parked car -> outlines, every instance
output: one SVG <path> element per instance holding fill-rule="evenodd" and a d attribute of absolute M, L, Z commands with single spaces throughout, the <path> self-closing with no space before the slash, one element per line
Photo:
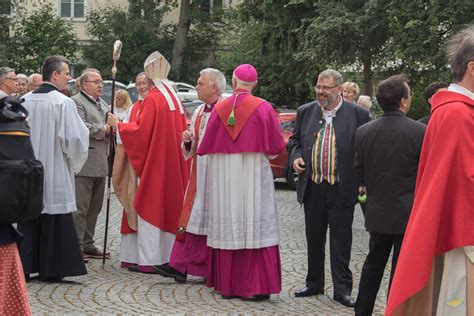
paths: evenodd
<path fill-rule="evenodd" d="M 103 92 L 101 98 L 110 105 L 111 104 L 112 96 L 112 81 L 110 80 L 104 80 Z M 77 92 L 75 83 L 76 79 L 72 79 L 68 81 L 69 88 L 70 86 L 72 93 L 72 94 L 76 94 Z M 115 91 L 123 90 L 127 88 L 127 86 L 121 82 L 115 81 Z"/>
<path fill-rule="evenodd" d="M 197 93 L 195 87 L 189 84 L 181 82 L 176 82 L 170 81 L 173 87 L 176 91 L 178 96 L 183 103 L 186 102 L 191 102 L 195 100 L 197 100 Z M 137 100 L 138 96 L 135 85 L 135 83 L 130 83 L 130 84 L 126 86 L 127 91 L 128 91 L 133 103 Z"/>
<path fill-rule="evenodd" d="M 288 185 L 291 189 L 295 190 L 298 179 L 298 174 L 292 170 L 292 168 L 288 166 L 288 154 L 286 146 L 294 130 L 296 119 L 296 111 L 292 110 L 276 110 L 276 111 L 280 125 L 280 132 L 285 142 L 285 147 L 278 157 L 270 161 L 273 175 L 274 178 L 285 178 Z M 196 100 L 191 102 L 183 102 L 183 105 L 187 113 L 188 119 L 188 127 L 190 123 L 190 119 L 195 111 L 203 102 L 199 100 Z"/>
<path fill-rule="evenodd" d="M 278 118 L 280 125 L 280 132 L 285 142 L 285 147 L 278 157 L 273 160 L 270 160 L 270 162 L 274 178 L 285 178 L 288 186 L 295 191 L 298 179 L 298 175 L 288 164 L 288 152 L 286 146 L 290 137 L 292 136 L 296 121 L 296 111 L 292 110 L 276 110 Z"/>

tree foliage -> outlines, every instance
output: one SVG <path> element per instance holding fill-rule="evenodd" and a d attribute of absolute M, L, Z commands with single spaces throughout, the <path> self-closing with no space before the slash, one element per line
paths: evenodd
<path fill-rule="evenodd" d="M 433 81 L 446 80 L 450 77 L 444 50 L 446 39 L 464 25 L 474 20 L 474 2 L 467 0 L 454 1 L 424 0 L 416 0 L 405 2 L 382 0 L 320 0 L 246 0 L 230 18 L 237 21 L 236 27 L 227 31 L 226 38 L 230 38 L 230 49 L 220 54 L 218 60 L 222 68 L 229 69 L 240 63 L 249 62 L 255 65 L 259 72 L 259 94 L 280 105 L 285 104 L 294 107 L 313 98 L 312 89 L 318 72 L 329 67 L 336 68 L 344 74 L 345 79 L 357 82 L 365 93 L 372 95 L 376 81 L 397 73 L 407 73 L 412 79 L 411 85 L 415 87 L 415 94 L 412 115 L 416 117 L 422 115 L 426 112 L 421 95 L 423 87 Z"/>
<path fill-rule="evenodd" d="M 214 2 L 214 6 L 211 9 L 210 0 L 181 0 L 181 7 L 179 20 L 174 32 L 176 35 L 174 43 L 173 52 L 172 75 L 178 80 L 184 80 L 190 82 L 195 82 L 199 74 L 199 70 L 206 67 L 216 67 L 217 63 L 216 59 L 216 55 L 222 44 L 222 40 L 223 32 L 228 26 L 224 18 L 224 10 L 220 7 L 216 7 L 217 1 Z"/>
<path fill-rule="evenodd" d="M 93 37 L 93 42 L 89 45 L 84 45 L 83 49 L 85 58 L 89 61 L 91 66 L 101 71 L 104 78 L 110 78 L 111 74 L 113 45 L 116 40 L 121 40 L 123 44 L 120 60 L 117 64 L 117 80 L 124 82 L 133 81 L 136 74 L 143 71 L 143 64 L 147 56 L 157 49 L 166 57 L 170 56 L 172 41 L 172 36 L 170 27 L 162 25 L 163 14 L 168 10 L 168 6 L 159 6 L 155 3 L 131 1 L 128 11 L 118 7 L 103 8 L 89 12 L 87 19 L 87 33 Z M 140 5 L 146 5 L 145 9 Z"/>
<path fill-rule="evenodd" d="M 105 78 L 110 77 L 112 62 L 112 48 L 115 40 L 120 39 L 123 43 L 121 59 L 117 64 L 118 68 L 117 79 L 123 82 L 133 81 L 135 75 L 143 70 L 143 63 L 149 54 L 157 50 L 171 62 L 173 45 L 176 33 L 176 25 L 164 25 L 162 20 L 165 13 L 169 11 L 170 5 L 163 3 L 159 5 L 154 1 L 148 0 L 144 2 L 138 1 L 129 1 L 129 9 L 125 10 L 118 7 L 111 7 L 90 11 L 87 20 L 87 33 L 93 37 L 93 42 L 83 47 L 84 54 L 90 65 L 100 70 Z M 194 83 L 198 76 L 200 69 L 216 65 L 214 52 L 220 44 L 221 11 L 203 11 L 203 0 L 193 1 L 191 13 L 192 25 L 186 36 L 185 54 L 178 75 L 172 68 L 170 78 Z"/>
<path fill-rule="evenodd" d="M 73 31 L 71 23 L 57 16 L 51 4 L 47 3 L 42 3 L 38 8 L 27 14 L 18 6 L 16 9 L 16 13 L 11 22 L 11 26 L 8 37 L 5 41 L 7 62 L 10 67 L 15 68 L 18 74 L 20 72 L 28 73 L 39 72 L 43 61 L 48 55 L 62 55 L 74 62 L 78 48 L 77 39 Z"/>

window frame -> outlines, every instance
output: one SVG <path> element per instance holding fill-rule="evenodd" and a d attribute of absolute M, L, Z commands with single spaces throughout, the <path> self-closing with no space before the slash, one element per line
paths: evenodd
<path fill-rule="evenodd" d="M 83 16 L 81 17 L 76 17 L 74 16 L 74 12 L 75 2 L 79 0 L 70 0 L 71 6 L 70 16 L 62 16 L 62 4 L 63 0 L 57 0 L 58 2 L 58 14 L 60 18 L 67 19 L 77 21 L 86 21 L 87 9 L 88 0 L 80 0 L 78 1 L 83 1 Z"/>

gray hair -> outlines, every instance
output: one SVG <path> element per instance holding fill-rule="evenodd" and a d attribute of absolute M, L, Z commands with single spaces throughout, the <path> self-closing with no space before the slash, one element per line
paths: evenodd
<path fill-rule="evenodd" d="M 332 69 L 328 69 L 323 71 L 318 75 L 318 80 L 324 78 L 331 78 L 334 80 L 334 84 L 337 85 L 342 85 L 343 83 L 343 78 L 341 74 L 337 71 Z"/>
<path fill-rule="evenodd" d="M 27 82 L 28 82 L 28 76 L 27 76 L 24 74 L 17 74 L 17 79 L 21 79 Z"/>
<path fill-rule="evenodd" d="M 42 78 L 42 75 L 38 73 L 35 73 L 31 74 L 28 78 L 28 84 L 32 84 L 33 81 L 35 77 L 39 77 Z"/>
<path fill-rule="evenodd" d="M 204 75 L 209 77 L 209 79 L 215 83 L 217 87 L 218 94 L 221 95 L 224 91 L 226 87 L 226 81 L 225 77 L 222 72 L 216 69 L 212 68 L 206 68 L 200 71 L 200 75 Z"/>
<path fill-rule="evenodd" d="M 373 104 L 371 99 L 370 96 L 364 95 L 360 95 L 357 101 L 357 105 L 358 104 L 368 110 L 370 110 Z"/>
<path fill-rule="evenodd" d="M 7 67 L 0 67 L 0 82 L 4 82 L 3 81 L 7 76 L 8 73 L 15 72 L 15 70 L 11 68 Z"/>
<path fill-rule="evenodd" d="M 141 72 L 137 74 L 135 78 L 135 84 L 137 80 L 137 79 L 142 76 L 146 76 L 146 73 L 145 72 Z"/>
<path fill-rule="evenodd" d="M 89 73 L 96 73 L 100 75 L 101 75 L 100 71 L 94 68 L 86 68 L 82 73 L 79 79 L 80 80 L 80 84 L 82 85 L 87 81 Z"/>
<path fill-rule="evenodd" d="M 447 46 L 447 54 L 450 62 L 452 78 L 454 82 L 458 82 L 462 81 L 467 69 L 467 65 L 470 61 L 474 61 L 474 25 L 470 25 L 455 35 L 448 41 Z"/>

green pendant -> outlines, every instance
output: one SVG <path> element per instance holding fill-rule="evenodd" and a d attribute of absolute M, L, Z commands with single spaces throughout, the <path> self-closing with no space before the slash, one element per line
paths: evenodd
<path fill-rule="evenodd" d="M 235 118 L 234 111 L 233 108 L 229 116 L 227 123 L 228 126 L 232 126 L 235 125 Z"/>

